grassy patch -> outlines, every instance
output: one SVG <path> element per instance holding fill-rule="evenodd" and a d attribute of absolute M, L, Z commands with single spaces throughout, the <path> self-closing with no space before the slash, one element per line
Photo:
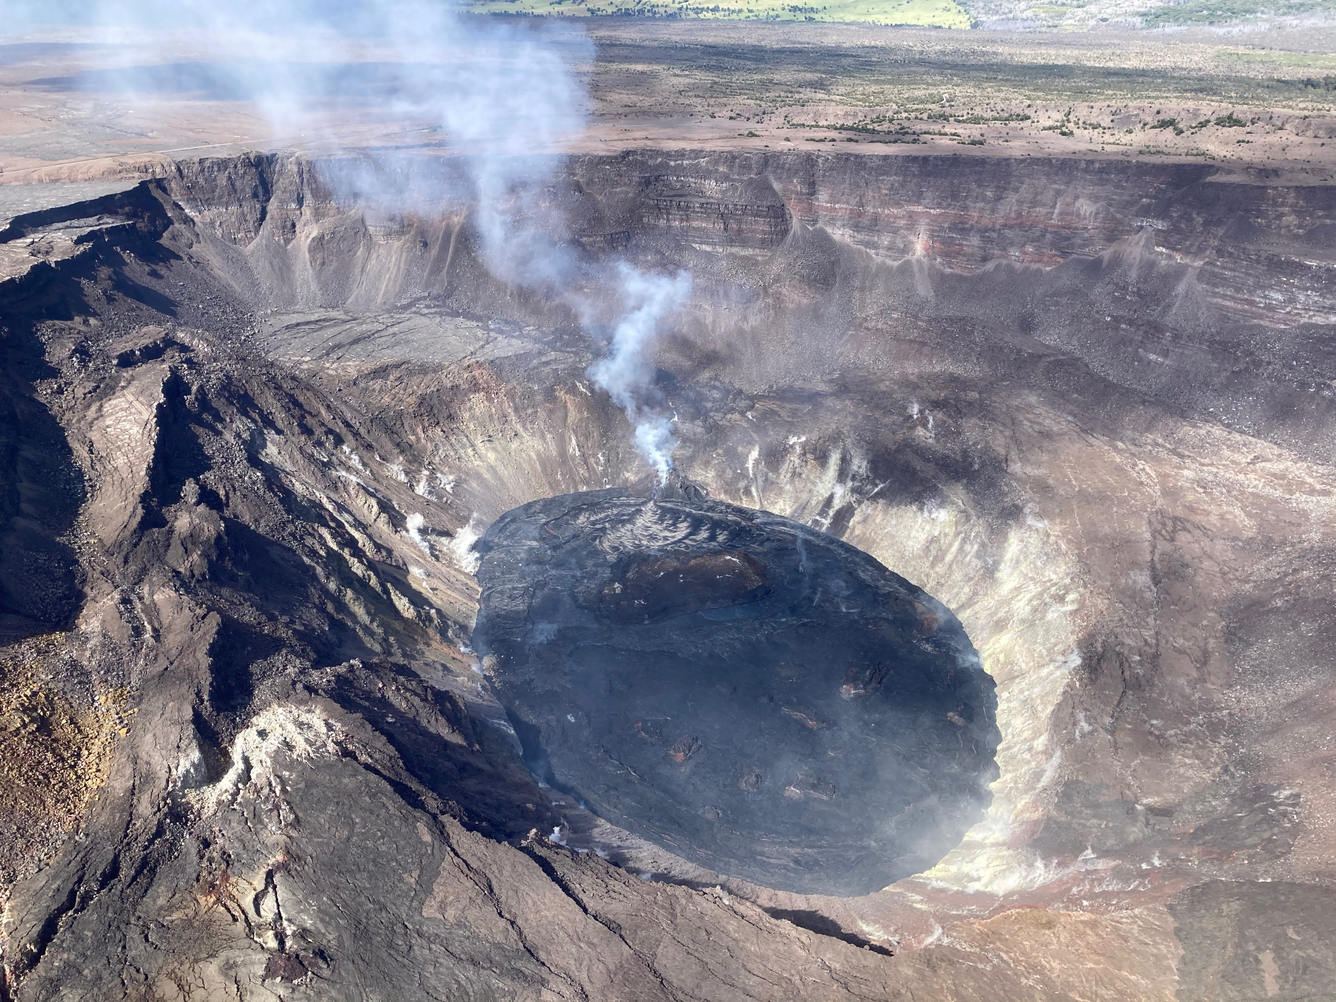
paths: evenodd
<path fill-rule="evenodd" d="M 1336 6 L 1331 0 L 1189 0 L 1185 3 L 1171 3 L 1142 12 L 1143 24 L 1149 27 L 1180 25 L 1217 25 L 1256 19 L 1267 16 L 1290 16 L 1319 11 L 1331 12 Z"/>
<path fill-rule="evenodd" d="M 1233 63 L 1285 70 L 1292 68 L 1336 72 L 1336 55 L 1328 53 L 1257 48 L 1248 49 L 1228 48 L 1215 53 L 1215 61 L 1223 63 Z"/>

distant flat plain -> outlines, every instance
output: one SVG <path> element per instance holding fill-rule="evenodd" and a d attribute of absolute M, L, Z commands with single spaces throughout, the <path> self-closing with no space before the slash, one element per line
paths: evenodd
<path fill-rule="evenodd" d="M 610 17 L 562 21 L 570 38 L 587 31 L 597 55 L 579 65 L 590 86 L 589 128 L 567 148 L 590 153 L 639 147 L 839 150 L 874 155 L 909 153 L 1184 159 L 1278 169 L 1325 184 L 1336 180 L 1336 32 L 1325 28 L 1224 33 L 1200 29 L 1171 33 L 1140 31 L 1021 32 L 890 27 L 863 24 L 781 23 Z M 391 115 L 369 104 L 362 116 L 342 106 L 323 127 L 301 135 L 276 134 L 246 97 L 227 91 L 206 47 L 175 40 L 171 49 L 141 41 L 115 45 L 69 35 L 0 44 L 0 183 L 49 178 L 93 178 L 148 170 L 174 156 L 285 148 L 315 152 L 373 146 L 442 153 L 454 150 L 435 122 Z M 549 19 L 507 18 L 522 27 L 553 23 Z M 571 44 L 572 57 L 588 48 Z"/>
<path fill-rule="evenodd" d="M 947 149 L 1001 154 L 1190 157 L 1224 162 L 1282 164 L 1331 178 L 1336 146 L 1336 32 L 1250 34 L 1118 32 L 1023 33 L 882 28 L 863 25 L 780 25 L 692 22 L 670 24 L 626 20 L 594 23 L 599 55 L 594 70 L 594 92 L 599 100 L 596 132 L 609 142 L 637 133 L 667 143 L 670 131 L 713 141 L 768 146 L 837 142 L 860 151 Z"/>
<path fill-rule="evenodd" d="M 720 20 L 812 22 L 854 22 L 884 25 L 960 28 L 974 27 L 1077 30 L 1106 25 L 1140 28 L 1220 27 L 1232 30 L 1283 27 L 1336 26 L 1336 0 L 470 0 L 469 5 L 475 12 L 550 15 L 566 17 L 617 16 Z"/>

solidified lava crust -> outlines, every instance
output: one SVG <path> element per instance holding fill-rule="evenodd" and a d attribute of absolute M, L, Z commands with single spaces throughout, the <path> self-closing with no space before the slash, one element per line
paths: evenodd
<path fill-rule="evenodd" d="M 646 499 L 613 488 L 537 500 L 502 515 L 479 543 L 482 599 L 473 641 L 515 726 L 531 768 L 611 822 L 710 869 L 774 888 L 810 894 L 861 895 L 934 865 L 984 813 L 996 771 L 995 688 L 957 618 L 941 603 L 851 545 L 792 520 L 702 497 Z"/>

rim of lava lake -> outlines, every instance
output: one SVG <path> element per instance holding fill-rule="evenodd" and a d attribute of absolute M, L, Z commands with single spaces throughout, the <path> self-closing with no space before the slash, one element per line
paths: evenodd
<path fill-rule="evenodd" d="M 777 889 L 809 894 L 864 895 L 934 865 L 984 816 L 997 772 L 996 690 L 957 618 L 941 603 L 867 554 L 823 532 L 786 518 L 713 500 L 697 491 L 646 499 L 619 488 L 540 499 L 501 515 L 477 545 L 482 596 L 473 641 L 536 775 L 614 824 L 709 869 Z"/>

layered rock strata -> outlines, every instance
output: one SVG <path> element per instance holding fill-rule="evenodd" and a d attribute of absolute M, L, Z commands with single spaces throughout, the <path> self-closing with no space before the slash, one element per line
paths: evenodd
<path fill-rule="evenodd" d="M 0 451 L 6 635 L 0 679 L 0 893 L 5 894 L 5 990 L 13 998 L 363 998 L 374 985 L 394 998 L 1207 998 L 1324 997 L 1335 992 L 1331 706 L 1336 688 L 1332 454 L 1329 189 L 1184 165 L 921 163 L 922 193 L 854 171 L 842 157 L 647 155 L 577 161 L 551 196 L 576 213 L 572 237 L 619 233 L 617 251 L 653 268 L 693 268 L 697 294 L 659 350 L 656 392 L 678 414 L 679 466 L 718 498 L 782 514 L 845 539 L 951 606 L 997 685 L 998 775 L 987 817 L 931 872 L 857 899 L 799 895 L 720 875 L 606 827 L 577 832 L 577 807 L 534 785 L 504 715 L 465 651 L 477 597 L 469 543 L 503 512 L 542 497 L 629 484 L 645 477 L 620 414 L 583 375 L 599 347 L 557 303 L 488 278 L 462 204 L 427 218 L 368 217 L 333 200 L 311 165 L 272 158 L 187 162 L 130 196 L 27 221 L 5 245 L 23 278 L 0 285 L 5 391 L 14 415 Z M 748 218 L 789 221 L 741 243 L 640 223 L 641 190 L 702 206 L 692 226 L 723 228 L 707 204 L 770 206 Z M 932 209 L 903 224 L 881 212 L 883 251 L 858 245 L 838 220 L 888 205 Z M 975 221 L 952 224 L 981 267 L 934 252 L 933 214 L 955 201 Z M 749 171 L 774 190 L 667 187 L 662 179 Z M 1015 257 L 1001 205 L 1025 206 L 1030 243 L 1061 258 Z M 820 178 L 815 216 L 791 190 L 802 172 Z"/>

